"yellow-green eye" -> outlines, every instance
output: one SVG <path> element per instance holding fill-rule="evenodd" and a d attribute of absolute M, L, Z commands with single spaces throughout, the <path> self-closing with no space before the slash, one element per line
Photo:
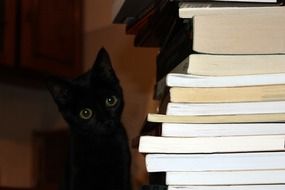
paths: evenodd
<path fill-rule="evenodd" d="M 81 110 L 79 114 L 80 118 L 86 120 L 90 119 L 93 115 L 93 111 L 89 108 L 85 108 Z"/>
<path fill-rule="evenodd" d="M 112 107 L 116 105 L 118 101 L 117 97 L 115 96 L 109 96 L 111 97 L 107 97 L 105 100 L 105 106 L 108 107 Z"/>

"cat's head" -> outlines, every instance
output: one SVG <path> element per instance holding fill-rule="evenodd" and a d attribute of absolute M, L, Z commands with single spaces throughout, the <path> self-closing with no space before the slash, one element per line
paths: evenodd
<path fill-rule="evenodd" d="M 48 80 L 48 88 L 52 95 L 61 113 L 70 126 L 72 131 L 80 133 L 85 133 L 98 134 L 100 135 L 113 133 L 117 128 L 120 121 L 124 103 L 123 100 L 122 90 L 118 79 L 112 67 L 109 56 L 106 50 L 102 48 L 99 52 L 92 68 L 84 74 L 73 80 L 67 80 L 54 77 Z"/>

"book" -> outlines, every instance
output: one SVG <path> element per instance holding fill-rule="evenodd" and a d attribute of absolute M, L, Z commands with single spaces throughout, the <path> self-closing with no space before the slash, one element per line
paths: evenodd
<path fill-rule="evenodd" d="M 238 2 L 253 3 L 281 3 L 284 1 L 280 0 L 170 0 L 168 1 L 175 2 L 209 2 L 207 1 L 214 2 L 229 2 L 236 3 L 234 2 L 240 3 Z"/>
<path fill-rule="evenodd" d="M 161 136 L 170 137 L 200 137 L 223 136 L 239 136 L 262 135 L 280 135 L 285 134 L 285 123 L 228 123 L 219 123 L 213 124 L 215 123 L 208 124 L 200 123 L 202 124 L 184 123 L 162 123 L 161 130 Z"/>
<path fill-rule="evenodd" d="M 141 136 L 139 143 L 139 152 L 144 153 L 211 153 L 226 152 L 230 152 L 269 151 L 284 151 L 285 147 L 284 146 L 285 135 L 266 135 L 262 136 L 243 136 L 221 137 L 194 137 L 196 138 L 186 137 L 183 138 L 179 137 L 172 137 L 150 136 Z"/>
<path fill-rule="evenodd" d="M 196 115 L 192 116 L 186 115 L 171 115 L 159 114 L 149 113 L 147 117 L 148 122 L 162 123 L 160 122 L 177 123 L 229 123 L 244 123 L 265 122 L 284 122 L 285 120 L 285 113 L 273 114 L 251 114 L 229 115 Z"/>
<path fill-rule="evenodd" d="M 285 58 L 285 55 L 279 54 L 269 55 L 271 54 L 257 55 L 222 55 L 200 54 L 191 54 L 170 72 L 173 73 L 179 73 L 196 75 L 215 76 L 224 76 L 243 75 L 266 74 L 281 73 L 285 73 L 285 66 L 284 62 Z"/>
<path fill-rule="evenodd" d="M 268 85 L 285 84 L 285 73 L 269 74 L 244 75 L 236 76 L 204 76 L 187 74 L 173 73 L 169 73 L 166 78 L 166 82 L 167 86 L 172 87 L 236 87 L 245 86 L 264 85 Z"/>
<path fill-rule="evenodd" d="M 214 186 L 200 185 L 197 185 L 193 186 L 167 186 L 167 189 L 170 190 L 283 190 L 285 189 L 285 185 L 224 185 Z"/>
<path fill-rule="evenodd" d="M 204 15 L 225 14 L 246 14 L 259 13 L 279 11 L 280 7 L 281 9 L 280 4 L 274 3 L 270 3 L 266 2 L 262 3 L 261 2 L 257 3 L 239 2 L 231 2 L 207 1 L 199 2 L 195 1 L 197 2 L 186 2 L 180 3 L 179 8 L 179 17 L 182 18 L 192 18 L 195 16 Z"/>
<path fill-rule="evenodd" d="M 280 101 L 285 100 L 285 84 L 280 85 L 271 85 L 257 86 L 235 87 L 231 87 L 225 88 L 227 87 L 209 88 L 197 88 L 193 87 L 185 88 L 174 87 L 169 89 L 170 97 L 170 102 L 200 103 L 231 102 L 247 102 L 270 101 Z"/>
<path fill-rule="evenodd" d="M 219 54 L 278 54 L 285 53 L 285 33 L 280 31 L 285 31 L 285 6 L 280 6 L 273 10 L 266 10 L 262 13 L 242 14 L 227 14 L 205 15 L 195 16 L 193 19 L 193 50 L 200 53 Z"/>
<path fill-rule="evenodd" d="M 285 170 L 258 170 L 254 171 L 221 171 L 199 172 L 166 172 L 166 184 L 169 185 L 244 185 L 249 184 L 247 185 L 268 184 L 276 184 L 276 185 L 285 183 Z"/>
<path fill-rule="evenodd" d="M 188 56 L 176 66 L 173 64 L 169 69 L 167 63 L 170 58 L 164 60 L 162 64 L 158 64 L 157 72 L 158 70 L 157 76 L 160 76 L 156 84 L 155 93 L 155 97 L 158 99 L 163 96 L 163 93 L 167 90 L 166 85 L 166 73 L 175 73 L 196 75 L 203 76 L 228 76 L 245 75 L 268 74 L 285 73 L 285 66 L 284 62 L 285 58 L 285 55 L 220 55 L 198 54 L 188 54 Z M 193 96 L 183 96 L 189 98 L 195 97 Z M 175 58 L 176 62 L 181 59 L 176 59 Z M 176 56 L 169 56 L 174 58 Z M 166 67 L 167 69 L 162 69 Z M 161 52 L 159 55 L 163 53 Z M 196 97 L 199 98 L 199 96 Z"/>
<path fill-rule="evenodd" d="M 217 103 L 171 103 L 173 102 L 168 103 L 166 113 L 168 115 L 225 115 L 252 114 L 256 114 L 279 113 L 285 113 L 285 101 L 272 101 L 268 102 L 251 102 Z"/>
<path fill-rule="evenodd" d="M 153 2 L 155 3 L 154 12 L 143 27 L 139 30 L 135 37 L 134 44 L 135 46 L 152 47 L 160 47 L 160 46 L 168 36 L 168 32 L 172 26 L 173 22 L 177 19 L 178 19 L 178 8 L 176 3 L 172 4 L 167 1 L 163 0 L 157 0 Z"/>
<path fill-rule="evenodd" d="M 145 158 L 147 172 L 183 172 L 189 171 L 193 172 L 210 171 L 241 171 L 248 170 L 246 171 L 263 170 L 285 170 L 285 152 L 260 152 L 256 153 L 233 153 L 211 154 L 147 154 Z"/>
<path fill-rule="evenodd" d="M 157 73 L 157 81 L 158 81 L 164 77 L 173 69 L 178 65 L 188 56 L 193 53 L 192 49 L 192 40 L 190 36 L 192 35 L 192 22 L 191 24 L 189 20 L 187 22 L 182 19 L 177 18 L 179 19 L 175 19 L 173 25 L 168 32 L 169 35 L 165 39 L 163 42 L 162 46 L 159 51 L 156 62 L 157 70 L 156 75 Z"/>
<path fill-rule="evenodd" d="M 189 186 L 191 185 L 183 186 L 178 186 L 168 185 L 170 186 L 164 185 L 157 185 L 153 184 L 151 185 L 145 185 L 140 189 L 143 190 L 283 190 L 285 189 L 285 185 L 217 185 L 213 186 L 201 185 L 195 185 Z"/>

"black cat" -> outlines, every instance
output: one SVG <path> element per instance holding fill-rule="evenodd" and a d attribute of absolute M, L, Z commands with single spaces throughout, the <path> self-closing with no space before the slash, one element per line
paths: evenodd
<path fill-rule="evenodd" d="M 127 134 L 121 123 L 121 116 L 124 104 L 121 86 L 112 67 L 108 53 L 102 48 L 98 54 L 95 62 L 91 70 L 84 74 L 73 80 L 66 80 L 53 78 L 48 81 L 48 87 L 62 115 L 69 125 L 71 134 L 71 152 L 64 185 L 61 189 L 68 190 L 131 190 L 130 177 L 130 155 Z"/>

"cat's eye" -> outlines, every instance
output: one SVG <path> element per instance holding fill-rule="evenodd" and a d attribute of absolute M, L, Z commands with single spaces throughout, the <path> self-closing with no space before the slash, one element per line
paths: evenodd
<path fill-rule="evenodd" d="M 112 107 L 116 105 L 118 101 L 117 97 L 115 96 L 109 96 L 111 97 L 107 97 L 105 100 L 105 106 L 108 107 Z"/>
<path fill-rule="evenodd" d="M 86 120 L 90 119 L 93 115 L 93 111 L 89 108 L 85 108 L 81 110 L 79 114 L 80 118 Z"/>

